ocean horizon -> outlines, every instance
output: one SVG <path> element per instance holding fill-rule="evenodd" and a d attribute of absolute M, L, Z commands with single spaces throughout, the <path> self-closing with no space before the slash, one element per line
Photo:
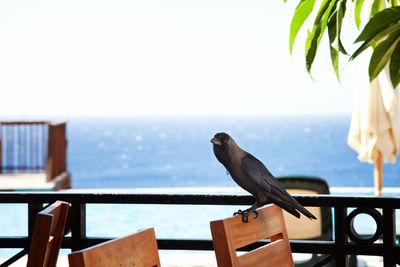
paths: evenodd
<path fill-rule="evenodd" d="M 357 153 L 347 145 L 347 137 L 351 116 L 347 115 L 296 115 L 282 115 L 272 116 L 216 117 L 117 117 L 71 118 L 67 120 L 67 136 L 68 140 L 67 167 L 72 177 L 72 185 L 73 189 L 94 188 L 189 187 L 233 187 L 237 186 L 226 173 L 225 169 L 215 158 L 210 140 L 218 132 L 228 132 L 242 148 L 262 161 L 274 176 L 291 175 L 306 175 L 322 177 L 333 187 L 373 187 L 373 164 L 361 162 L 357 159 Z M 400 165 L 396 163 L 383 165 L 383 187 L 398 187 Z"/>

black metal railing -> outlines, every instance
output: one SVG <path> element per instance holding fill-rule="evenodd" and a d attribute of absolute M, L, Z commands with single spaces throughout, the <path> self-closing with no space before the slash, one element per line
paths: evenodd
<path fill-rule="evenodd" d="M 385 267 L 391 267 L 400 264 L 400 247 L 396 238 L 396 220 L 395 211 L 400 208 L 400 198 L 382 197 L 348 197 L 321 195 L 312 195 L 308 196 L 296 196 L 297 200 L 305 206 L 331 207 L 333 211 L 334 241 L 311 241 L 291 240 L 292 251 L 298 253 L 304 253 L 323 254 L 327 255 L 326 261 L 332 260 L 336 262 L 336 266 L 347 266 L 347 255 L 367 255 L 382 256 Z M 51 203 L 57 200 L 63 200 L 71 203 L 68 226 L 71 231 L 71 237 L 64 237 L 62 247 L 77 250 L 109 240 L 111 238 L 91 237 L 86 237 L 86 204 L 108 204 L 112 203 L 127 204 L 165 204 L 172 205 L 176 204 L 193 205 L 251 205 L 254 201 L 254 197 L 247 195 L 214 195 L 182 194 L 136 194 L 114 193 L 66 193 L 42 192 L 22 193 L 5 192 L 0 194 L 0 203 L 28 203 L 28 230 L 29 236 L 19 237 L 0 237 L 0 248 L 20 248 L 25 250 L 10 261 L 23 256 L 29 249 L 29 242 L 37 212 L 41 210 L 45 203 Z M 157 239 L 159 249 L 176 250 L 213 250 L 212 240 L 164 239 Z M 357 234 L 352 225 L 356 215 L 365 213 L 372 216 L 376 223 L 376 232 L 369 237 L 364 237 Z"/>

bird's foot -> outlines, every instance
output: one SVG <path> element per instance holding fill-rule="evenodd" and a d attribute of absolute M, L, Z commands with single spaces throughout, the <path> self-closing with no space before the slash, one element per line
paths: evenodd
<path fill-rule="evenodd" d="M 245 212 L 244 211 L 243 212 L 240 208 L 238 211 L 233 213 L 233 216 L 241 215 Z"/>
<path fill-rule="evenodd" d="M 258 218 L 258 212 L 254 210 L 253 212 L 255 216 L 254 215 L 254 219 Z"/>
<path fill-rule="evenodd" d="M 255 220 L 258 216 L 258 212 L 252 208 L 248 208 L 250 209 L 243 210 L 245 211 L 239 210 L 233 214 L 233 216 L 240 215 L 242 215 L 242 221 L 243 223 L 247 223 L 248 221 L 248 216 L 252 213 L 254 213 L 254 218 Z"/>

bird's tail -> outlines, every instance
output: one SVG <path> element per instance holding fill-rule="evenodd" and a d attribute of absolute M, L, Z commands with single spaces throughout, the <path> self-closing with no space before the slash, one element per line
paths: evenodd
<path fill-rule="evenodd" d="M 299 207 L 295 208 L 303 214 L 310 219 L 317 219 L 314 215 L 301 205 L 299 203 Z"/>
<path fill-rule="evenodd" d="M 317 219 L 314 215 L 305 208 L 293 198 L 294 203 L 288 203 L 284 201 L 280 201 L 278 205 L 285 210 L 294 216 L 298 218 L 301 216 L 299 212 L 300 212 L 307 217 L 312 220 L 313 219 Z M 295 206 L 293 205 L 295 202 Z"/>

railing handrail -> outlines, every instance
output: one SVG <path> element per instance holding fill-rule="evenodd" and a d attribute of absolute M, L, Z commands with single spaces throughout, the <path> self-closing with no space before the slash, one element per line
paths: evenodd
<path fill-rule="evenodd" d="M 314 241 L 291 240 L 292 252 L 328 254 L 333 256 L 337 266 L 346 266 L 347 255 L 353 254 L 358 255 L 371 255 L 384 256 L 384 266 L 394 266 L 396 262 L 399 262 L 400 246 L 396 244 L 395 223 L 395 210 L 400 208 L 400 198 L 388 197 L 376 197 L 360 196 L 354 197 L 326 195 L 295 195 L 296 199 L 305 206 L 333 207 L 334 211 L 333 221 L 335 225 L 334 241 Z M 176 204 L 195 205 L 251 205 L 255 199 L 249 195 L 227 195 L 217 194 L 213 195 L 199 194 L 154 194 L 132 193 L 87 193 L 65 192 L 0 192 L 0 203 L 28 203 L 28 218 L 29 234 L 32 230 L 36 213 L 43 207 L 43 203 L 51 203 L 57 200 L 63 200 L 71 203 L 70 216 L 71 237 L 65 238 L 62 247 L 76 250 L 111 239 L 102 237 L 86 237 L 86 204 L 167 204 L 172 205 Z M 346 208 L 382 210 L 382 218 L 376 227 L 382 231 L 382 243 L 363 244 L 348 240 L 348 231 L 349 215 Z M 158 239 L 159 249 L 208 250 L 213 249 L 211 240 L 163 239 Z M 29 244 L 29 237 L 0 237 L 0 247 L 27 248 Z"/>
<path fill-rule="evenodd" d="M 5 125 L 45 125 L 50 123 L 47 121 L 0 121 L 0 124 Z"/>
<path fill-rule="evenodd" d="M 179 204 L 202 205 L 248 205 L 253 204 L 254 199 L 251 195 L 245 194 L 207 194 L 165 193 L 155 193 L 103 192 L 105 193 L 98 192 L 94 193 L 88 192 L 28 192 L 15 192 L 10 191 L 6 192 L 0 192 L 0 203 L 28 203 L 27 201 L 47 203 L 49 201 L 62 200 L 70 202 L 79 202 L 105 204 L 117 203 L 122 204 Z M 321 194 L 299 195 L 293 194 L 304 206 L 327 207 L 333 207 L 337 205 L 342 205 L 348 207 L 366 207 L 383 208 L 389 208 L 400 209 L 400 198 L 387 196 L 382 196 L 378 197 L 372 196 L 345 196 L 325 195 Z"/>
<path fill-rule="evenodd" d="M 66 121 L 64 120 L 52 120 L 48 121 L 0 121 L 0 124 L 7 125 L 57 125 L 66 123 Z"/>

